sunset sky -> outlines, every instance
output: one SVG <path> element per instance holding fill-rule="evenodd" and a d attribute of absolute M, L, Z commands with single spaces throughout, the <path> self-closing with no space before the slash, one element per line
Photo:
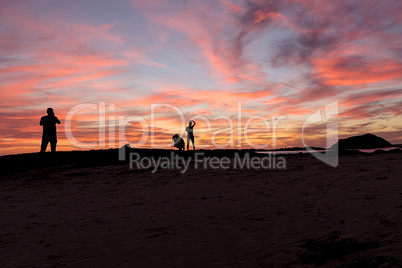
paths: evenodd
<path fill-rule="evenodd" d="M 172 107 L 156 108 L 154 129 L 151 122 L 151 104 L 170 104 L 183 112 L 185 122 L 193 118 L 197 123 L 195 128 L 196 146 L 200 148 L 214 148 L 210 137 L 215 134 L 216 144 L 226 148 L 253 147 L 243 139 L 238 142 L 238 106 L 241 101 L 242 116 L 240 126 L 248 125 L 248 135 L 253 145 L 268 144 L 268 150 L 273 148 L 273 125 L 267 126 L 260 118 L 282 117 L 276 128 L 276 147 L 302 146 L 301 134 L 303 122 L 313 113 L 338 100 L 339 110 L 339 138 L 368 133 L 376 134 L 395 144 L 402 143 L 402 0 L 365 1 L 257 0 L 241 1 L 233 0 L 195 1 L 123 0 L 116 1 L 96 0 L 33 0 L 27 1 L 0 1 L 0 155 L 39 151 L 42 131 L 39 120 L 51 106 L 62 123 L 58 128 L 58 151 L 119 147 L 126 141 L 108 142 L 119 136 L 118 116 L 129 118 L 137 115 L 145 120 L 147 127 L 142 132 L 140 123 L 133 121 L 126 126 L 125 137 L 129 143 L 136 144 L 146 132 L 149 137 L 141 147 L 169 148 L 172 134 L 178 133 L 185 137 L 179 114 Z M 303 134 L 309 146 L 325 146 L 326 124 L 322 122 L 308 126 Z M 95 104 L 98 109 L 81 109 L 72 118 L 72 133 L 77 141 L 84 143 L 96 142 L 85 148 L 78 147 L 65 137 L 66 115 L 79 104 Z M 105 129 L 104 143 L 99 144 L 99 108 L 106 106 L 105 123 L 100 123 L 101 129 Z M 234 119 L 235 139 L 231 141 L 228 129 L 231 124 L 222 115 Z M 150 132 L 154 130 L 155 144 L 151 145 Z"/>

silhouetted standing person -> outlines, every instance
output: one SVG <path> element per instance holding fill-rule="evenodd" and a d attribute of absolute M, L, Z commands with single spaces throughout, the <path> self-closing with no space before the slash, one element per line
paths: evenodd
<path fill-rule="evenodd" d="M 51 147 L 51 152 L 55 152 L 56 150 L 57 138 L 56 127 L 56 123 L 60 125 L 60 120 L 56 117 L 52 108 L 48 108 L 47 111 L 48 116 L 42 116 L 40 121 L 40 125 L 43 126 L 43 130 L 41 148 L 41 153 L 43 153 L 46 151 L 47 145 L 50 141 Z"/>
<path fill-rule="evenodd" d="M 191 120 L 190 119 L 189 124 L 186 128 L 187 136 L 187 150 L 189 150 L 189 146 L 190 142 L 191 141 L 193 145 L 193 150 L 195 150 L 194 137 L 193 129 L 196 123 L 195 121 Z"/>

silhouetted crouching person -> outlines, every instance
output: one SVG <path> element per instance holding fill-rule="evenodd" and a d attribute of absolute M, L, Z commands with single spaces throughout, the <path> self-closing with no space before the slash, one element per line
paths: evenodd
<path fill-rule="evenodd" d="M 185 147 L 185 143 L 183 139 L 177 134 L 176 134 L 172 136 L 172 147 L 175 147 L 179 149 L 179 150 L 183 150 L 184 152 Z"/>
<path fill-rule="evenodd" d="M 60 122 L 58 118 L 54 115 L 54 112 L 52 108 L 48 108 L 47 111 L 48 116 L 42 116 L 40 121 L 40 125 L 43 126 L 43 130 L 41 148 L 41 153 L 43 153 L 46 151 L 47 145 L 50 141 L 51 147 L 51 151 L 54 152 L 56 151 L 57 138 L 56 127 L 56 123 L 60 125 Z"/>
<path fill-rule="evenodd" d="M 194 137 L 193 129 L 196 123 L 195 121 L 191 120 L 190 119 L 189 124 L 186 128 L 187 136 L 187 150 L 189 150 L 189 146 L 190 142 L 191 141 L 193 145 L 193 150 L 195 150 Z"/>

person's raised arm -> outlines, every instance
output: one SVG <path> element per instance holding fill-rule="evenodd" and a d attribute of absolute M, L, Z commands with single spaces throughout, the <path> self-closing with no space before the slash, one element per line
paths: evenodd
<path fill-rule="evenodd" d="M 196 124 L 196 123 L 193 119 L 192 123 L 193 122 L 192 126 L 193 128 Z"/>
<path fill-rule="evenodd" d="M 61 124 L 60 120 L 56 117 L 55 116 L 56 122 L 57 124 Z"/>

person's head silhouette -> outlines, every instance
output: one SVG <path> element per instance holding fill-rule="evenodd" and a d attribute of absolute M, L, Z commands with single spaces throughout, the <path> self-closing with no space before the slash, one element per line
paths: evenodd
<path fill-rule="evenodd" d="M 47 111 L 48 116 L 49 115 L 53 115 L 54 112 L 52 108 L 48 108 Z"/>

